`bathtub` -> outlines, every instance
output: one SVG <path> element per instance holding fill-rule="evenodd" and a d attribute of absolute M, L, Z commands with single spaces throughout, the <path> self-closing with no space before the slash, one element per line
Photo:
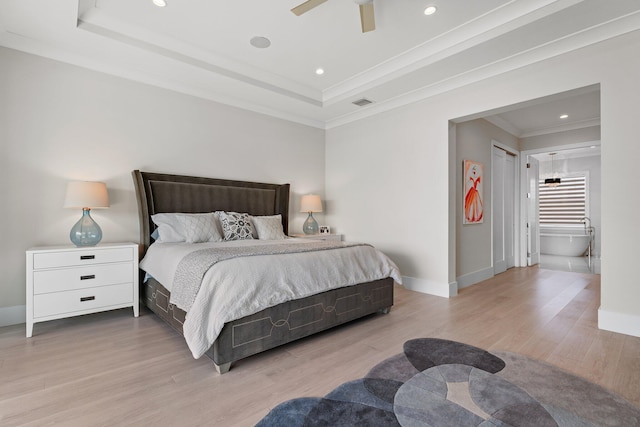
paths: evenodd
<path fill-rule="evenodd" d="M 577 257 L 585 255 L 591 240 L 591 234 L 586 234 L 583 228 L 540 228 L 540 253 L 550 255 L 559 255 Z"/>

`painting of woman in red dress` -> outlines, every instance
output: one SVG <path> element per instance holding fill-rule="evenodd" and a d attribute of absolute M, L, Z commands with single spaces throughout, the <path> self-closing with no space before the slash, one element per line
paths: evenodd
<path fill-rule="evenodd" d="M 482 189 L 483 171 L 483 164 L 465 159 L 464 164 L 464 215 L 463 224 L 467 224 L 482 223 L 484 210 L 483 207 L 483 193 Z"/>

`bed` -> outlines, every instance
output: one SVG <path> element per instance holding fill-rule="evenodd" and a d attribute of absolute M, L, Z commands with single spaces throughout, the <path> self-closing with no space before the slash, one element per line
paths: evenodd
<path fill-rule="evenodd" d="M 385 277 L 354 284 L 335 283 L 332 289 L 278 303 L 236 319 L 226 321 L 214 340 L 204 354 L 213 360 L 216 369 L 221 375 L 230 369 L 233 362 L 353 320 L 379 312 L 387 313 L 393 304 L 393 291 L 394 281 L 400 281 L 399 271 L 385 269 L 394 272 Z M 255 217 L 280 215 L 283 231 L 288 231 L 289 215 L 289 184 L 275 184 L 228 180 L 147 172 L 136 170 L 132 172 L 137 198 L 140 226 L 140 257 L 144 260 L 146 254 L 163 245 L 156 245 L 149 250 L 154 241 L 152 234 L 157 227 L 151 216 L 163 213 L 176 213 L 195 214 L 221 211 L 246 213 Z M 186 331 L 185 324 L 189 312 L 193 321 L 196 315 L 190 311 L 186 311 L 171 303 L 172 295 L 166 283 L 141 271 L 141 300 L 147 307 L 182 335 Z M 290 256 L 307 256 L 302 254 L 294 254 Z"/>

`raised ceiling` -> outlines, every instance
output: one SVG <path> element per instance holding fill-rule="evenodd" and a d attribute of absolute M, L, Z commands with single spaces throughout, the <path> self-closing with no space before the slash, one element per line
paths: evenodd
<path fill-rule="evenodd" d="M 352 0 L 329 0 L 300 17 L 289 11 L 303 0 L 238 0 L 232 1 L 198 0 L 169 0 L 166 7 L 158 8 L 149 0 L 3 0 L 0 4 L 0 45 L 251 110 L 322 128 L 329 128 L 520 67 L 640 28 L 640 0 L 481 0 L 374 0 L 376 29 L 367 33 L 361 33 L 358 7 Z M 250 41 L 254 36 L 267 37 L 272 44 L 263 50 L 252 46 Z M 427 5 L 437 5 L 437 13 L 429 17 L 422 13 Z M 352 103 L 362 97 L 374 102 L 364 107 L 358 107 Z M 319 66 L 326 70 L 322 76 L 314 72 Z"/>

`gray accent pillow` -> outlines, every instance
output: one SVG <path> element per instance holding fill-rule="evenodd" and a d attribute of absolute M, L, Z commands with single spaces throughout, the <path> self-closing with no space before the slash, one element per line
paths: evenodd
<path fill-rule="evenodd" d="M 222 226 L 225 241 L 253 239 L 254 229 L 249 215 L 245 213 L 227 212 L 220 212 L 219 216 Z"/>

